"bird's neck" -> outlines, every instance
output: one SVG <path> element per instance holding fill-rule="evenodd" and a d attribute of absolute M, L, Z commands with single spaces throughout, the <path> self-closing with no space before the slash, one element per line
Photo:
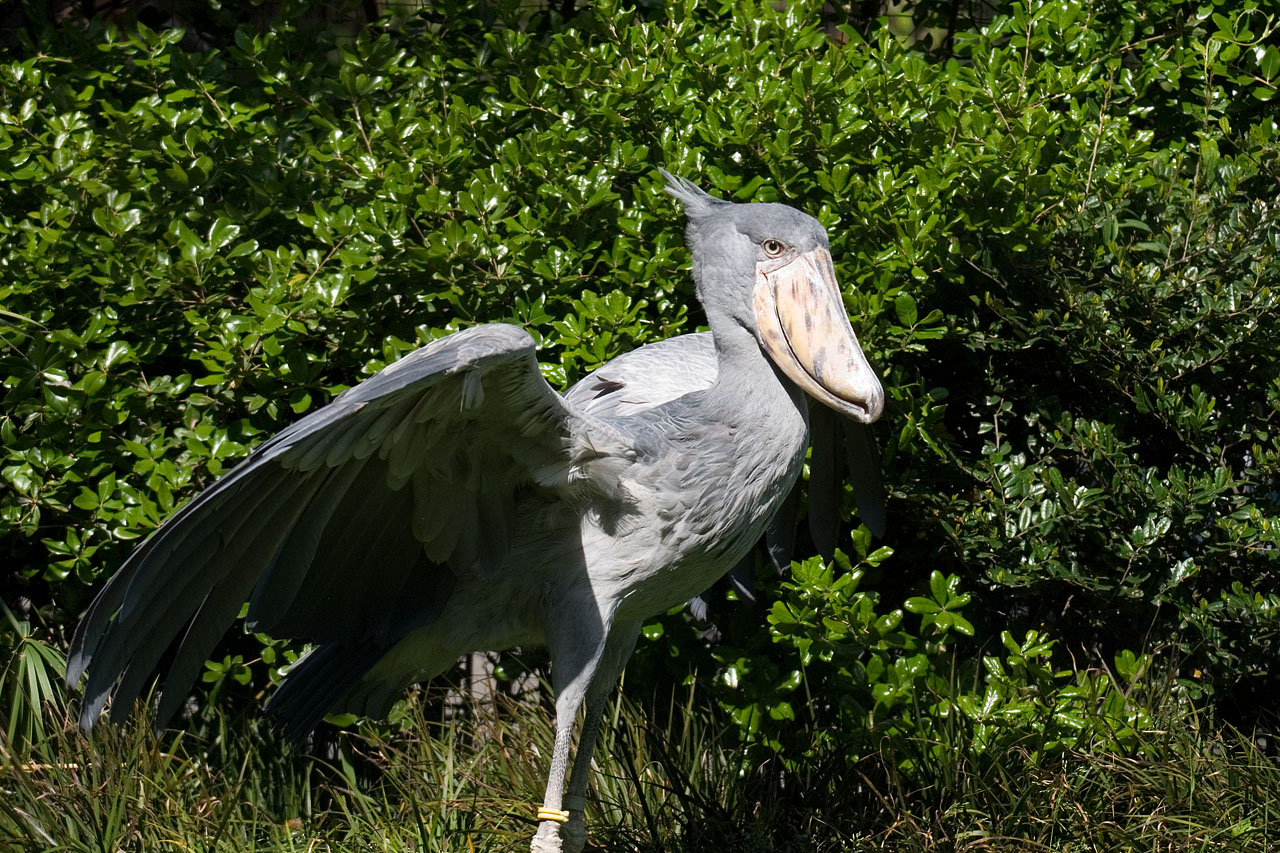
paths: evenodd
<path fill-rule="evenodd" d="M 712 315 L 708 317 L 716 349 L 718 367 L 716 380 L 707 392 L 711 401 L 725 404 L 715 410 L 740 413 L 746 419 L 777 417 L 784 412 L 795 410 L 807 425 L 807 405 L 803 392 L 781 373 L 765 354 L 753 333 L 731 317 L 719 317 Z"/>

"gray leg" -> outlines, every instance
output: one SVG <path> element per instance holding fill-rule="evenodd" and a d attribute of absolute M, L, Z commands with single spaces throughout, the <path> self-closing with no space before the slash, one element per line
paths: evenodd
<path fill-rule="evenodd" d="M 564 807 L 570 814 L 569 820 L 561 829 L 564 853 L 579 853 L 585 845 L 587 835 L 584 814 L 594 748 L 601 726 L 605 708 L 619 676 L 631 654 L 640 630 L 640 622 L 614 623 L 596 674 L 589 687 L 585 700 L 585 718 L 576 751 L 567 795 L 564 799 Z"/>
<path fill-rule="evenodd" d="M 539 818 L 538 829 L 531 847 L 531 853 L 563 853 L 564 849 L 561 843 L 561 825 L 568 816 L 559 815 L 560 819 L 555 819 L 557 813 L 563 811 L 562 800 L 573 730 L 578 711 L 584 699 L 587 679 L 582 677 L 567 685 L 557 687 L 556 710 L 556 733 L 549 773 Z M 553 675 L 553 681 L 559 681 Z M 550 816 L 544 820 L 543 815 Z"/>
<path fill-rule="evenodd" d="M 607 627 L 603 619 L 595 618 L 595 602 L 577 605 L 584 618 L 570 625 L 557 625 L 558 632 L 548 638 L 552 659 L 552 680 L 556 695 L 556 732 L 547 784 L 539 815 L 538 829 L 531 845 L 531 853 L 564 853 L 561 831 L 569 817 L 563 807 L 563 797 L 576 718 L 599 668 L 606 646 Z M 574 604 L 567 601 L 562 606 L 570 609 Z"/>
<path fill-rule="evenodd" d="M 530 853 L 580 853 L 585 844 L 586 832 L 582 814 L 590 771 L 591 758 L 606 701 L 634 645 L 640 626 L 637 621 L 614 625 L 606 642 L 596 642 L 594 649 L 581 635 L 565 638 L 567 645 L 558 649 L 553 645 L 553 680 L 556 691 L 556 736 L 546 790 L 542 806 L 549 819 L 540 820 Z M 573 767 L 572 780 L 568 798 L 564 794 L 573 730 L 578 711 L 585 703 L 587 708 L 584 725 Z M 587 650 L 593 653 L 588 657 L 582 653 Z"/>

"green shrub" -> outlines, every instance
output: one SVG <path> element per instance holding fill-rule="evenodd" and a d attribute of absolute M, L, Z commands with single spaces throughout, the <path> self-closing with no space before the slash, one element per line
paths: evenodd
<path fill-rule="evenodd" d="M 772 713 L 769 741 L 794 756 L 821 740 L 798 706 L 852 695 L 847 709 L 924 739 L 955 709 L 977 724 L 988 689 L 1052 728 L 1070 681 L 1105 704 L 1112 688 L 1086 669 L 1135 648 L 1182 672 L 1182 690 L 1243 702 L 1268 686 L 1280 655 L 1276 563 L 1278 221 L 1275 21 L 1250 2 L 1232 11 L 1178 2 L 1011 5 L 980 32 L 956 32 L 930 54 L 882 25 L 835 45 L 817 26 L 817 4 L 714 7 L 675 1 L 652 21 L 610 2 L 574 20 L 491 27 L 477 8 L 445 3 L 428 19 L 340 42 L 281 23 L 269 34 L 243 28 L 219 50 L 186 50 L 180 32 L 94 23 L 35 33 L 0 65 L 0 375 L 3 379 L 0 520 L 11 583 L 58 633 L 133 544 L 258 440 L 424 341 L 476 322 L 519 322 L 541 339 L 548 379 L 562 385 L 627 348 L 698 325 L 676 213 L 660 191 L 660 164 L 735 200 L 789 200 L 828 227 L 849 311 L 893 399 L 880 433 L 890 500 L 889 557 L 854 534 L 865 575 L 801 560 L 794 580 L 766 589 L 777 644 L 769 642 L 761 610 L 715 608 L 730 647 L 746 650 L 739 690 L 800 689 L 795 660 L 828 645 L 831 657 L 792 703 L 722 693 L 747 730 Z M 729 653 L 706 651 L 683 615 L 652 629 L 631 681 L 725 668 Z M 212 680 L 262 682 L 260 640 L 236 640 Z M 781 614 L 802 599 L 822 603 L 846 629 Z M 901 630 L 879 603 L 903 601 L 924 621 Z M 969 693 L 939 687 L 950 666 L 974 673 Z"/>
<path fill-rule="evenodd" d="M 1032 629 L 1019 639 L 1007 630 L 978 655 L 958 653 L 965 639 L 974 637 L 974 627 L 964 615 L 973 597 L 960 589 L 958 577 L 931 574 L 928 594 L 907 598 L 900 607 L 886 608 L 879 592 L 860 589 L 863 578 L 891 556 L 883 547 L 854 565 L 839 551 L 831 564 L 816 558 L 793 564 L 792 578 L 784 581 L 768 616 L 771 638 L 784 653 L 769 656 L 724 645 L 715 651 L 723 666 L 717 695 L 753 742 L 798 765 L 835 753 L 854 765 L 869 758 L 896 763 L 893 769 L 915 786 L 925 787 L 976 763 L 1003 764 L 1016 749 L 1034 766 L 1051 763 L 1076 750 L 1140 755 L 1143 734 L 1153 728 L 1152 708 L 1183 715 L 1191 707 L 1187 688 L 1162 682 L 1149 656 L 1125 652 L 1115 657 L 1114 668 L 1085 671 L 1058 670 L 1053 666 L 1054 639 Z"/>

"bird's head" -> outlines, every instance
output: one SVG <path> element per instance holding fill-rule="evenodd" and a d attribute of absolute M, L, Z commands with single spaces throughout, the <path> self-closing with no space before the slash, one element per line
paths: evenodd
<path fill-rule="evenodd" d="M 710 314 L 727 316 L 752 331 L 764 351 L 784 374 L 815 399 L 856 421 L 869 424 L 880 416 L 885 398 L 881 384 L 866 359 L 846 315 L 835 276 L 826 232 L 817 220 L 783 204 L 735 204 L 709 195 L 690 182 L 662 171 L 667 180 L 667 192 L 681 201 L 689 221 L 686 237 L 693 259 L 699 298 Z"/>

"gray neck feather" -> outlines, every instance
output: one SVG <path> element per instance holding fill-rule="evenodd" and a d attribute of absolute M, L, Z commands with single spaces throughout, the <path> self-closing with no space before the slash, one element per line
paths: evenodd
<path fill-rule="evenodd" d="M 808 408 L 803 393 L 779 371 L 765 354 L 751 329 L 746 327 L 736 318 L 708 304 L 706 310 L 716 348 L 718 367 L 716 380 L 707 392 L 707 401 L 716 411 L 731 412 L 748 421 L 767 419 L 785 414 L 789 408 L 796 410 L 808 425 Z"/>

